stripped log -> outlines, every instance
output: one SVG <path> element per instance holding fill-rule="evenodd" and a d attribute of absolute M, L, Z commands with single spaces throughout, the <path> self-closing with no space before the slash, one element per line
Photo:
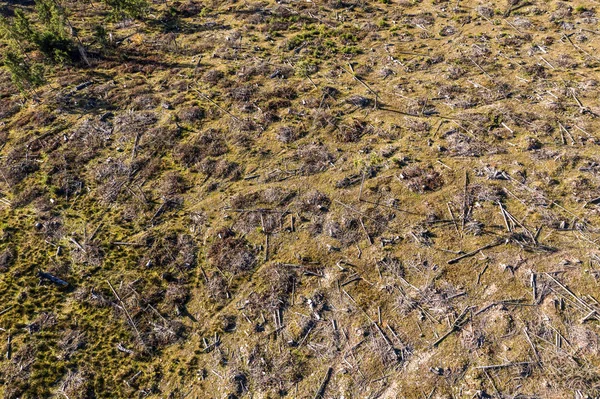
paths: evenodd
<path fill-rule="evenodd" d="M 38 271 L 38 276 L 42 279 L 48 280 L 58 285 L 64 286 L 68 286 L 70 284 L 69 283 L 50 274 L 42 271 Z"/>
<path fill-rule="evenodd" d="M 324 398 L 324 394 L 328 383 L 331 377 L 333 371 L 333 367 L 329 367 L 323 380 L 321 384 L 314 397 L 314 399 L 319 399 Z"/>

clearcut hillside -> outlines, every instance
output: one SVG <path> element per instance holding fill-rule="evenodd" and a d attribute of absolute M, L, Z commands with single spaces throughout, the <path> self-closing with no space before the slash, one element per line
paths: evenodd
<path fill-rule="evenodd" d="M 37 0 L 0 2 L 0 290 L 0 394 L 5 398 L 322 398 L 592 398 L 600 396 L 600 213 L 599 1 L 513 0 L 254 1 Z"/>

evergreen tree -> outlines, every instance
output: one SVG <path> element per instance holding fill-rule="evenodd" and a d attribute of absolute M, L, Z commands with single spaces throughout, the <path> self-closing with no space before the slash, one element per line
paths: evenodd
<path fill-rule="evenodd" d="M 15 51 L 10 50 L 5 53 L 4 60 L 4 66 L 9 70 L 13 82 L 22 93 L 28 93 L 44 83 L 43 70 L 43 66 L 40 64 L 32 64 L 25 59 L 22 55 Z"/>
<path fill-rule="evenodd" d="M 142 18 L 148 11 L 149 4 L 147 0 L 103 0 L 112 10 L 113 18 L 117 19 L 128 18 L 126 17 L 137 19 Z"/>
<path fill-rule="evenodd" d="M 2 62 L 11 74 L 12 80 L 19 90 L 24 93 L 29 93 L 44 82 L 44 66 L 29 57 L 29 51 L 36 50 L 43 54 L 46 61 L 53 63 L 62 63 L 70 60 L 74 48 L 65 28 L 65 19 L 64 12 L 54 0 L 35 0 L 36 14 L 39 20 L 39 24 L 35 25 L 22 9 L 17 8 L 12 18 L 0 18 L 0 37 L 6 46 Z"/>
<path fill-rule="evenodd" d="M 42 24 L 43 29 L 37 32 L 34 38 L 34 43 L 43 54 L 50 60 L 56 63 L 62 63 L 70 59 L 70 54 L 73 49 L 73 44 L 68 35 L 65 26 L 65 17 L 63 9 L 53 0 L 35 0 L 37 14 Z"/>
<path fill-rule="evenodd" d="M 14 17 L 10 21 L 5 18 L 0 21 L 1 29 L 4 37 L 9 39 L 9 46 L 15 46 L 24 54 L 32 49 L 39 50 L 45 57 L 49 61 L 56 63 L 61 63 L 68 60 L 73 49 L 73 44 L 68 35 L 65 28 L 65 18 L 61 8 L 52 0 L 36 0 L 36 8 L 37 14 L 41 23 L 39 27 L 35 26 L 27 15 L 20 9 L 16 9 Z"/>

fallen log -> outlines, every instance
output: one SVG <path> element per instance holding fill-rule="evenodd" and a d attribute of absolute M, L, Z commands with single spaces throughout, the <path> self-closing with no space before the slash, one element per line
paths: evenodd
<path fill-rule="evenodd" d="M 70 284 L 69 283 L 50 274 L 42 271 L 38 271 L 38 277 L 52 282 L 58 285 L 64 286 L 68 286 Z"/>
<path fill-rule="evenodd" d="M 314 399 L 320 399 L 324 398 L 324 394 L 328 383 L 331 377 L 333 370 L 332 366 L 331 368 L 330 366 L 319 388 L 314 397 Z"/>

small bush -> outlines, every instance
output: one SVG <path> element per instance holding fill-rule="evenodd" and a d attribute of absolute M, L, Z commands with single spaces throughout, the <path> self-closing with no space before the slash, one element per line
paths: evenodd
<path fill-rule="evenodd" d="M 427 191 L 435 191 L 442 187 L 443 181 L 440 174 L 431 167 L 424 169 L 417 165 L 403 168 L 400 178 L 406 181 L 406 184 L 409 189 L 414 192 L 423 193 Z"/>
<path fill-rule="evenodd" d="M 331 201 L 329 197 L 323 193 L 318 191 L 313 191 L 306 194 L 302 199 L 300 205 L 300 209 L 304 212 L 308 212 L 314 214 L 322 214 L 328 212 Z"/>
<path fill-rule="evenodd" d="M 210 129 L 202 134 L 196 139 L 188 143 L 181 143 L 175 150 L 175 157 L 183 164 L 188 167 L 195 165 L 207 157 L 210 156 L 214 157 L 222 155 L 228 152 L 228 149 L 223 135 L 218 130 Z"/>
<path fill-rule="evenodd" d="M 332 165 L 335 159 L 325 146 L 321 144 L 308 144 L 298 148 L 296 155 L 297 159 L 301 162 L 300 171 L 305 174 L 313 174 L 322 172 Z"/>
<path fill-rule="evenodd" d="M 278 131 L 276 136 L 278 140 L 286 144 L 293 142 L 300 138 L 300 134 L 296 128 L 295 127 L 287 126 L 282 126 Z"/>
<path fill-rule="evenodd" d="M 205 114 L 205 110 L 197 106 L 191 106 L 182 109 L 178 112 L 178 116 L 181 121 L 192 124 L 204 118 Z"/>
<path fill-rule="evenodd" d="M 120 20 L 118 19 L 130 18 L 139 19 L 143 17 L 147 14 L 149 7 L 147 0 L 103 0 L 109 7 L 111 7 L 113 20 L 114 19 Z"/>
<path fill-rule="evenodd" d="M 208 257 L 212 265 L 223 271 L 236 274 L 250 270 L 255 266 L 256 257 L 254 250 L 250 249 L 247 241 L 243 238 L 236 237 L 233 232 L 229 230 L 225 230 L 217 235 L 216 241 L 210 247 L 208 253 Z"/>
<path fill-rule="evenodd" d="M 9 248 L 0 253 L 0 272 L 6 272 L 10 266 L 14 261 L 15 257 L 15 253 L 13 249 Z"/>
<path fill-rule="evenodd" d="M 25 58 L 16 52 L 10 50 L 5 54 L 4 61 L 4 66 L 7 68 L 11 75 L 11 79 L 20 92 L 24 93 L 32 90 L 40 86 L 44 83 L 44 70 L 42 64 L 32 64 L 26 61 Z"/>
<path fill-rule="evenodd" d="M 188 235 L 171 232 L 162 237 L 150 236 L 146 239 L 150 249 L 147 254 L 140 259 L 140 265 L 146 267 L 155 267 L 163 270 L 174 267 L 181 271 L 187 270 L 196 266 L 197 254 L 198 249 L 192 237 Z"/>

